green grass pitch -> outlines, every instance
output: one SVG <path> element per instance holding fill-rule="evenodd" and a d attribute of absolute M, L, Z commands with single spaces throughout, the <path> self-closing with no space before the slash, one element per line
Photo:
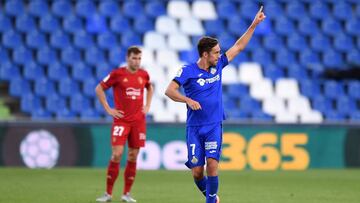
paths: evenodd
<path fill-rule="evenodd" d="M 273 172 L 243 171 L 220 171 L 220 182 L 219 193 L 222 203 L 257 203 L 261 202 L 270 203 L 312 203 L 360 203 L 360 169 L 344 170 L 338 170 L 312 170 L 296 172 L 277 171 Z M 0 168 L 0 203 L 88 203 L 95 202 L 96 197 L 103 194 L 105 187 L 105 169 L 75 168 L 58 168 L 50 170 L 33 170 L 22 168 Z M 159 170 L 157 171 L 138 171 L 137 179 L 133 188 L 132 195 L 141 203 L 198 203 L 205 202 L 204 198 L 196 188 L 192 180 L 190 171 L 173 171 Z M 123 185 L 122 170 L 114 189 L 113 202 L 119 202 Z"/>

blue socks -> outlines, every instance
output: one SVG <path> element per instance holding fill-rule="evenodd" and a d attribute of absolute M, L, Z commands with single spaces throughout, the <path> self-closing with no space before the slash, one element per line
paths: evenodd
<path fill-rule="evenodd" d="M 205 196 L 206 196 L 206 192 L 207 178 L 208 177 L 204 176 L 203 179 L 199 180 L 194 180 L 195 183 L 198 188 L 204 195 Z"/>
<path fill-rule="evenodd" d="M 214 203 L 216 202 L 216 198 L 218 189 L 218 176 L 208 176 L 206 186 L 206 203 Z"/>

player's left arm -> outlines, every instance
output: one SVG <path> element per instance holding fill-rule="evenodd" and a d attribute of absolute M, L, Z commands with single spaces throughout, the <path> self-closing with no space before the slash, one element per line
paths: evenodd
<path fill-rule="evenodd" d="M 263 21 L 266 17 L 264 13 L 263 12 L 263 6 L 261 6 L 254 19 L 252 23 L 247 30 L 235 43 L 230 49 L 226 51 L 226 55 L 228 59 L 229 62 L 233 60 L 242 50 L 244 50 L 251 38 L 258 24 Z"/>
<path fill-rule="evenodd" d="M 153 85 L 150 83 L 146 88 L 147 92 L 146 90 L 146 102 L 144 107 L 143 108 L 143 113 L 146 114 L 149 112 L 152 99 L 154 91 Z"/>

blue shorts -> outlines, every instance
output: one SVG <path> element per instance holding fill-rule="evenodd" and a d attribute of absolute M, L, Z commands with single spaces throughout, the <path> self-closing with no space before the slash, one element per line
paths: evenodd
<path fill-rule="evenodd" d="M 197 166 L 201 166 L 205 165 L 206 158 L 213 158 L 219 161 L 221 153 L 222 135 L 223 131 L 222 127 L 222 123 L 218 123 L 201 126 L 187 126 L 186 131 L 187 135 L 186 136 L 188 155 L 188 161 L 184 164 L 190 169 Z"/>

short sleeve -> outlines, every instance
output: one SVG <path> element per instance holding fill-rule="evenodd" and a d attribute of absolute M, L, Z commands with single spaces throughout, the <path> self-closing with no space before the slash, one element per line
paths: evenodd
<path fill-rule="evenodd" d="M 218 65 L 222 70 L 227 64 L 228 66 L 229 61 L 228 63 L 228 59 L 226 55 L 227 54 L 222 54 L 219 60 Z"/>
<path fill-rule="evenodd" d="M 113 71 L 105 77 L 100 83 L 100 84 L 105 90 L 111 88 L 116 82 L 116 73 L 117 72 Z"/>
<path fill-rule="evenodd" d="M 173 80 L 179 84 L 180 86 L 186 83 L 189 78 L 190 74 L 190 67 L 188 66 L 184 66 L 178 70 L 176 74 L 176 75 Z"/>

